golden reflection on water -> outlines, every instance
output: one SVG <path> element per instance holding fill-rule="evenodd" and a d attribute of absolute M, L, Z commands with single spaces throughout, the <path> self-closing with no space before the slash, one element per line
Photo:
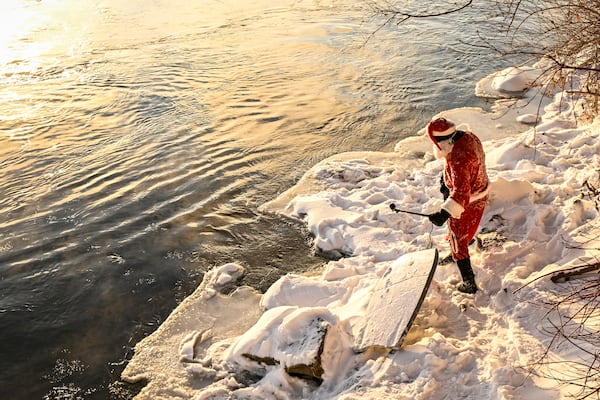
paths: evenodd
<path fill-rule="evenodd" d="M 356 24 L 310 1 L 272 0 L 206 0 L 192 3 L 182 0 L 148 2 L 144 0 L 119 1 L 63 0 L 4 0 L 0 2 L 0 160 L 1 186 L 9 196 L 0 201 L 0 210 L 7 211 L 24 204 L 44 210 L 82 198 L 93 198 L 90 208 L 139 191 L 146 195 L 155 188 L 153 173 L 164 175 L 149 160 L 160 159 L 166 163 L 159 168 L 172 171 L 182 165 L 193 165 L 197 176 L 235 176 L 262 163 L 272 172 L 296 163 L 296 151 L 303 151 L 305 167 L 334 151 L 322 145 L 330 137 L 366 136 L 365 125 L 343 133 L 343 125 L 365 105 L 369 95 L 357 102 L 353 92 L 361 89 L 355 85 L 361 74 L 359 66 L 339 61 L 338 44 L 330 41 L 338 34 L 342 40 L 357 29 Z M 59 202 L 47 193 L 68 186 Z M 100 184 L 88 185 L 98 175 L 105 176 Z M 316 20 L 324 11 L 329 19 Z M 293 154 L 282 161 L 280 153 Z M 305 168 L 293 170 L 298 175 Z M 111 193 L 100 197 L 102 191 Z"/>
<path fill-rule="evenodd" d="M 187 190 L 187 181 L 198 180 L 197 188 L 220 177 L 230 179 L 210 200 L 228 201 L 232 187 L 248 186 L 249 196 L 273 196 L 317 161 L 339 150 L 380 146 L 381 135 L 374 119 L 397 114 L 385 111 L 395 107 L 379 87 L 387 67 L 376 47 L 361 48 L 364 28 L 335 9 L 309 1 L 283 0 L 205 0 L 201 1 L 89 0 L 0 1 L 1 44 L 0 53 L 0 186 L 9 195 L 0 200 L 0 211 L 19 210 L 19 216 L 60 213 L 63 206 L 79 202 L 93 212 L 115 202 L 115 210 L 127 201 L 148 198 L 165 187 Z M 275 177 L 265 193 L 254 192 L 245 175 L 255 177 L 257 170 Z M 194 223 L 204 202 L 195 198 L 180 213 Z M 176 185 L 165 171 L 177 174 Z M 204 191 L 196 189 L 193 196 L 200 196 Z"/>
<path fill-rule="evenodd" d="M 2 31 L 0 38 L 0 65 L 4 74 L 17 73 L 23 73 L 23 65 L 36 66 L 44 57 L 57 51 L 57 47 L 65 46 L 65 30 L 61 32 L 62 18 L 68 17 L 69 12 L 57 19 L 57 1 L 51 1 L 42 6 L 40 2 L 34 1 L 12 0 L 3 0 L 0 4 L 0 24 Z"/>
<path fill-rule="evenodd" d="M 365 105 L 348 102 L 357 88 L 352 86 L 361 74 L 358 67 L 338 62 L 335 46 L 327 43 L 331 36 L 351 33 L 357 26 L 342 20 L 326 24 L 311 22 L 311 13 L 318 9 L 313 2 L 252 0 L 241 3 L 236 0 L 190 2 L 177 0 L 149 4 L 143 0 L 97 2 L 76 0 L 5 0 L 0 3 L 0 89 L 0 113 L 4 120 L 39 127 L 38 116 L 50 116 L 54 125 L 74 123 L 67 120 L 55 121 L 54 116 L 67 114 L 75 109 L 88 114 L 92 128 L 98 129 L 131 122 L 121 120 L 130 117 L 123 110 L 147 91 L 166 97 L 173 96 L 174 90 L 195 94 L 188 103 L 178 100 L 177 106 L 194 110 L 200 104 L 215 118 L 214 123 L 224 134 L 239 135 L 240 128 L 258 144 L 291 124 L 305 131 L 301 125 L 312 119 L 330 121 L 352 114 Z M 74 134 L 81 126 L 63 126 L 59 135 L 21 137 L 22 127 L 12 129 L 12 139 L 21 140 L 22 145 L 44 148 L 85 139 Z M 76 92 L 83 86 L 72 87 L 78 82 L 85 83 L 99 81 L 104 90 Z M 162 70 L 140 71 L 153 63 Z M 121 80 L 129 87 L 125 90 L 118 87 Z M 165 12 L 156 12 L 157 7 Z"/>
<path fill-rule="evenodd" d="M 33 25 L 33 14 L 25 7 L 23 2 L 19 0 L 5 0 L 0 3 L 0 25 L 2 29 L 0 36 L 0 62 L 4 63 L 11 58 L 11 52 L 14 51 L 14 43 L 31 31 Z"/>

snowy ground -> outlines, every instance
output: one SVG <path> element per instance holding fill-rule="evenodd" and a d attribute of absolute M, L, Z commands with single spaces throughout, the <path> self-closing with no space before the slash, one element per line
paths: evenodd
<path fill-rule="evenodd" d="M 345 153 L 317 164 L 298 185 L 264 207 L 265 212 L 276 212 L 304 220 L 315 237 L 315 245 L 328 256 L 341 258 L 327 263 L 317 276 L 287 275 L 262 296 L 246 287 L 227 297 L 218 291 L 244 271 L 239 265 L 229 264 L 210 272 L 199 289 L 181 304 L 155 333 L 137 345 L 135 355 L 122 375 L 130 382 L 146 378 L 149 382 L 136 399 L 521 399 L 559 399 L 576 392 L 575 386 L 560 385 L 545 376 L 565 377 L 569 372 L 565 363 L 558 369 L 536 364 L 553 340 L 547 304 L 557 294 L 569 292 L 570 283 L 553 283 L 548 274 L 565 267 L 597 262 L 600 234 L 597 197 L 586 183 L 598 188 L 600 170 L 600 119 L 584 126 L 574 120 L 582 105 L 562 93 L 540 98 L 538 89 L 532 88 L 520 102 L 520 106 L 506 110 L 501 99 L 491 114 L 478 109 L 453 109 L 442 114 L 481 137 L 486 151 L 488 171 L 492 184 L 490 201 L 481 223 L 481 245 L 471 247 L 472 262 L 480 290 L 475 296 L 457 293 L 458 271 L 454 264 L 438 266 L 427 295 L 401 350 L 374 349 L 359 354 L 352 350 L 352 327 L 365 316 L 366 303 L 378 277 L 395 259 L 410 252 L 437 246 L 442 257 L 448 254 L 444 227 L 438 228 L 422 217 L 394 213 L 388 208 L 391 202 L 408 210 L 427 213 L 437 211 L 442 202 L 438 184 L 443 162 L 434 158 L 424 133 L 398 143 L 394 153 Z M 478 93 L 490 96 L 523 89 L 537 76 L 534 68 L 500 72 L 479 82 Z M 314 359 L 318 350 L 309 342 L 326 326 L 321 356 L 322 384 L 290 376 L 284 367 Z M 546 360 L 557 361 L 578 360 L 584 350 L 554 343 Z M 265 356 L 260 363 L 241 354 Z"/>

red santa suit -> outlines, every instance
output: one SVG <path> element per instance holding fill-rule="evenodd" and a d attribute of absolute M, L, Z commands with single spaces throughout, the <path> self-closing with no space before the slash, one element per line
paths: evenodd
<path fill-rule="evenodd" d="M 481 142 L 472 132 L 456 130 L 453 123 L 441 118 L 432 122 L 428 127 L 428 134 L 434 145 L 434 152 L 438 158 L 445 158 L 445 166 L 443 175 L 445 184 L 449 190 L 449 196 L 445 201 L 441 208 L 451 214 L 448 222 L 449 230 L 448 241 L 449 239 L 453 259 L 457 261 L 469 258 L 468 245 L 476 233 L 489 197 L 489 183 L 485 163 L 485 155 Z"/>

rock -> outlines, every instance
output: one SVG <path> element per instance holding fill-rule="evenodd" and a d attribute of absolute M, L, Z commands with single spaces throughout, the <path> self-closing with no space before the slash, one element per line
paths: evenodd
<path fill-rule="evenodd" d="M 320 317 L 316 317 L 301 326 L 297 328 L 296 335 L 285 335 L 285 340 L 280 342 L 272 348 L 272 354 L 254 354 L 251 352 L 245 352 L 240 355 L 257 363 L 269 366 L 281 365 L 289 375 L 316 382 L 320 385 L 324 371 L 321 360 L 326 336 L 331 324 Z M 295 321 L 298 322 L 306 322 L 308 321 Z"/>
<path fill-rule="evenodd" d="M 306 379 L 313 380 L 320 384 L 322 381 L 322 376 L 324 372 L 321 361 L 321 356 L 323 352 L 325 338 L 329 328 L 329 324 L 321 320 L 319 325 L 313 335 L 306 340 L 301 346 L 300 352 L 304 352 L 313 353 L 313 347 L 318 344 L 316 355 L 310 364 L 298 364 L 286 366 L 285 370 L 290 375 Z"/>

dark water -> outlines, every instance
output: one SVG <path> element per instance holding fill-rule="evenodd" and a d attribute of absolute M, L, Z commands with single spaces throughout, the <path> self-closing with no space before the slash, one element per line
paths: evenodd
<path fill-rule="evenodd" d="M 435 113 L 454 107 L 485 105 L 474 96 L 475 82 L 508 62 L 457 45 L 458 40 L 472 40 L 476 34 L 473 22 L 426 21 L 383 29 L 364 43 L 382 20 L 370 16 L 359 1 L 170 1 L 64 0 L 46 1 L 6 0 L 0 7 L 0 224 L 0 399 L 87 399 L 128 398 L 136 391 L 117 380 L 136 342 L 156 329 L 181 300 L 193 291 L 209 268 L 233 261 L 243 264 L 248 272 L 243 281 L 263 291 L 283 273 L 319 267 L 325 261 L 310 253 L 310 239 L 302 227 L 274 216 L 259 214 L 257 208 L 294 184 L 308 168 L 325 157 L 345 151 L 392 150 L 398 139 L 415 133 Z"/>

